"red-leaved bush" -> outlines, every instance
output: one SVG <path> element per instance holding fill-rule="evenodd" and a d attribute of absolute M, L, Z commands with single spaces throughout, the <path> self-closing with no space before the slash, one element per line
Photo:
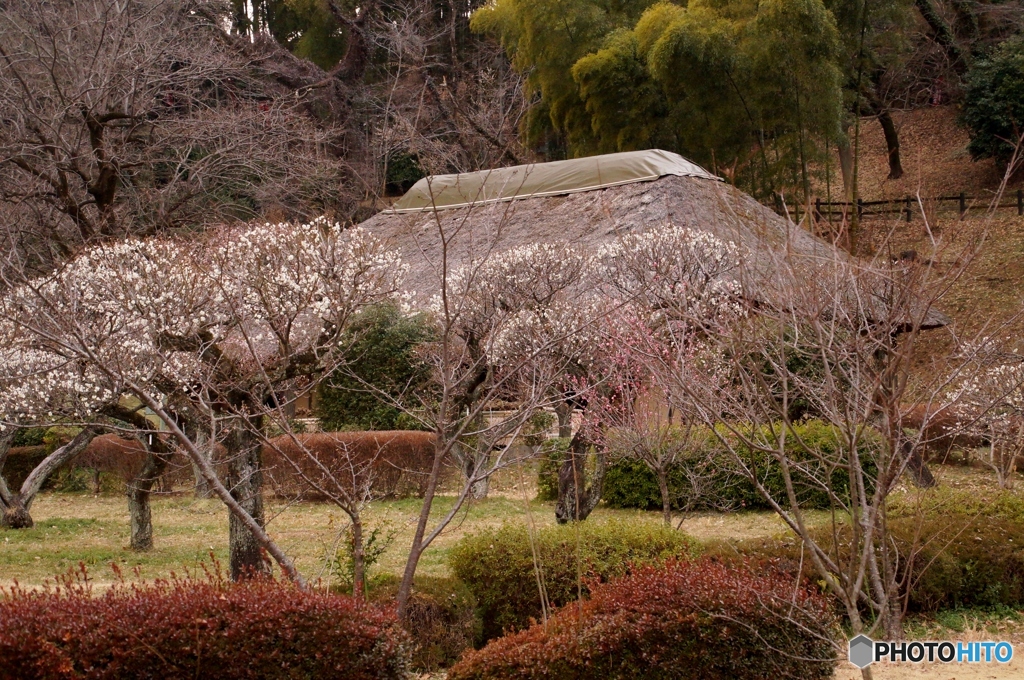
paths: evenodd
<path fill-rule="evenodd" d="M 503 680 L 545 678 L 669 678 L 678 679 L 719 678 L 737 680 L 775 678 L 815 679 L 831 677 L 835 668 L 837 622 L 823 597 L 795 587 L 792 579 L 774 570 L 746 564 L 731 566 L 707 559 L 692 562 L 670 561 L 660 565 L 638 567 L 630 576 L 594 586 L 589 600 L 563 607 L 544 625 L 539 623 L 524 631 L 496 639 L 481 650 L 467 653 L 451 670 L 447 680 Z"/>
<path fill-rule="evenodd" d="M 349 597 L 303 590 L 271 580 L 256 580 L 234 585 L 216 577 L 203 580 L 181 579 L 145 585 L 120 585 L 95 598 L 83 579 L 64 578 L 62 586 L 41 593 L 16 588 L 0 600 L 0 679 L 131 678 L 208 678 L 229 679 L 341 677 L 351 680 L 404 678 L 407 674 L 411 644 L 391 611 Z"/>

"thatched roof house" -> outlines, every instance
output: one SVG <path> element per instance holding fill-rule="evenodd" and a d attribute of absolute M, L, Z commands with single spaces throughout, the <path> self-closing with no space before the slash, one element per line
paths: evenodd
<path fill-rule="evenodd" d="M 422 178 L 393 206 L 360 225 L 399 246 L 410 268 L 407 284 L 416 295 L 426 296 L 439 288 L 443 233 L 448 244 L 449 263 L 532 242 L 572 242 L 592 249 L 631 231 L 641 231 L 669 223 L 708 232 L 739 245 L 745 255 L 740 277 L 747 294 L 757 298 L 776 297 L 769 292 L 783 261 L 813 277 L 815 271 L 853 261 L 848 254 L 775 213 L 746 194 L 676 154 L 656 149 L 513 167 L 480 172 Z M 945 319 L 937 314 L 928 325 L 942 325 Z"/>

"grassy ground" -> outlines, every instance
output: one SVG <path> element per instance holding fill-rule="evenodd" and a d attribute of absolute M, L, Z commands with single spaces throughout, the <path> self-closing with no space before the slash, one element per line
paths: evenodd
<path fill-rule="evenodd" d="M 112 561 L 128 574 L 137 569 L 144 580 L 163 577 L 195 568 L 212 554 L 223 563 L 227 558 L 227 510 L 215 499 L 196 499 L 184 490 L 166 495 L 156 495 L 153 501 L 154 549 L 143 554 L 129 550 L 129 518 L 126 498 L 118 494 L 43 493 L 32 508 L 36 526 L 29 530 L 0 530 L 0 585 L 9 585 L 15 580 L 26 586 L 37 586 L 83 561 L 99 586 L 113 581 Z M 554 524 L 554 503 L 533 500 L 536 489 L 513 472 L 502 484 L 500 479 L 488 499 L 469 504 L 427 551 L 419 567 L 424 575 L 446 575 L 448 549 L 464 535 L 507 522 L 526 522 L 528 517 L 539 526 Z M 348 526 L 344 514 L 327 503 L 290 503 L 268 498 L 267 513 L 269 531 L 306 576 L 327 578 L 326 564 L 335 551 L 340 532 Z M 784 523 L 771 512 L 693 513 L 678 521 L 682 530 L 701 541 L 738 542 L 787 533 Z M 400 575 L 421 501 L 409 499 L 374 502 L 363 515 L 368 529 L 380 528 L 380 535 L 391 539 L 371 573 Z M 955 466 L 934 467 L 941 484 L 949 488 L 983 491 L 995 485 L 991 473 L 981 469 Z M 597 522 L 624 519 L 632 522 L 659 523 L 661 513 L 600 508 L 587 521 Z M 434 516 L 439 517 L 452 508 L 453 496 L 442 496 L 435 501 Z M 811 521 L 826 521 L 826 513 L 810 513 Z M 1018 493 L 1024 493 L 1024 478 L 1018 481 Z"/>
<path fill-rule="evenodd" d="M 194 499 L 184 493 L 157 497 L 153 501 L 154 550 L 143 554 L 129 550 L 129 521 L 126 500 L 116 495 L 43 493 L 32 508 L 36 526 L 31 530 L 0 531 L 0 585 L 9 585 L 15 580 L 26 586 L 40 586 L 57 574 L 84 562 L 100 588 L 115 579 L 109 564 L 115 561 L 126 574 L 138 569 L 143 579 L 158 578 L 196 568 L 212 554 L 224 564 L 227 559 L 227 513 L 218 500 Z M 326 504 L 268 502 L 269 530 L 306 576 L 328 578 L 324 568 L 338 538 L 338 531 L 348 526 L 341 512 Z M 525 500 L 500 493 L 471 505 L 429 549 L 420 564 L 420 574 L 447 575 L 447 552 L 465 534 L 510 521 L 524 521 L 528 510 L 538 526 L 554 524 L 554 503 Z M 382 527 L 381 535 L 394 537 L 372 572 L 400 575 L 407 547 L 411 540 L 419 507 L 417 499 L 375 502 L 365 514 L 368 527 Z M 736 540 L 776 535 L 786 528 L 773 513 L 699 514 L 686 517 L 681 528 L 697 538 L 709 539 L 727 536 Z M 659 513 L 599 508 L 588 521 L 601 522 L 617 519 L 650 523 L 662 521 Z M 443 496 L 434 504 L 437 517 L 450 509 L 453 497 Z"/>
<path fill-rule="evenodd" d="M 185 492 L 155 497 L 153 507 L 155 549 L 142 555 L 128 550 L 129 525 L 126 499 L 117 494 L 43 493 L 32 510 L 37 524 L 32 530 L 0 530 L 0 585 L 10 585 L 16 580 L 23 585 L 40 586 L 55 575 L 84 562 L 99 590 L 116 579 L 109 563 L 116 562 L 131 579 L 133 570 L 146 580 L 197 569 L 211 553 L 224 564 L 227 558 L 227 512 L 217 500 L 195 499 Z M 267 507 L 270 531 L 306 576 L 327 578 L 324 567 L 345 521 L 340 511 L 321 503 L 286 503 L 270 500 Z M 449 547 L 468 533 L 508 521 L 524 522 L 528 513 L 539 526 L 554 523 L 553 504 L 529 500 L 536 494 L 532 484 L 499 483 L 489 499 L 472 504 L 430 548 L 421 563 L 420 574 L 445 575 Z M 908 621 L 907 634 L 911 639 L 1009 639 L 1024 651 L 1024 612 L 1010 611 L 954 611 Z M 775 514 L 763 512 L 688 514 L 680 527 L 700 541 L 739 541 L 781 535 L 787 530 Z M 365 516 L 370 527 L 380 527 L 394 539 L 370 574 L 400 574 L 419 505 L 418 499 L 372 503 Z M 1021 678 L 1021 662 L 1008 665 L 929 665 L 900 664 L 876 668 L 874 677 L 892 680 L 916 678 Z M 995 486 L 991 474 L 984 470 L 943 465 L 934 469 L 942 486 L 983 492 Z M 662 521 L 659 513 L 599 508 L 588 521 L 601 522 L 618 519 L 654 523 Z M 837 680 L 857 679 L 861 675 L 843 663 L 835 675 Z M 438 516 L 449 509 L 452 496 L 439 498 L 435 511 Z M 1024 493 L 1024 478 L 1020 478 L 1017 493 Z M 823 513 L 812 517 L 815 521 L 825 520 Z"/>

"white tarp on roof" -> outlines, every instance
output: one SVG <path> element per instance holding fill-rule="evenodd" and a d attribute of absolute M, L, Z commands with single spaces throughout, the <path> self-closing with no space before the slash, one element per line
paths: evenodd
<path fill-rule="evenodd" d="M 651 181 L 667 175 L 688 176 L 720 181 L 717 177 L 677 154 L 660 150 L 645 150 L 618 153 L 567 160 L 516 166 L 471 173 L 431 176 L 420 180 L 385 213 L 405 213 L 455 208 L 527 198 L 570 194 L 638 182 Z"/>

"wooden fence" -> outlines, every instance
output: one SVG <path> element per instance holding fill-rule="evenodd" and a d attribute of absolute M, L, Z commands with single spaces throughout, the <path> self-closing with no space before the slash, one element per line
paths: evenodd
<path fill-rule="evenodd" d="M 901 199 L 889 199 L 874 201 L 866 201 L 859 199 L 855 201 L 828 201 L 818 198 L 813 205 L 816 220 L 830 222 L 837 217 L 841 219 L 855 209 L 859 219 L 895 214 L 904 216 L 906 221 L 910 222 L 914 214 L 918 209 L 918 201 L 916 197 L 907 196 Z M 990 203 L 992 197 L 971 197 L 962 192 L 956 196 L 943 196 L 921 199 L 926 205 L 933 204 L 938 208 L 944 203 L 956 203 L 960 217 L 964 218 L 972 207 L 988 209 L 993 207 Z M 1014 200 L 1009 202 L 1004 200 L 994 206 L 997 210 L 1015 208 L 1018 215 L 1024 216 L 1024 190 L 1018 189 Z M 795 206 L 795 218 L 798 222 L 803 211 L 801 206 Z M 976 200 L 980 202 L 977 206 L 973 205 Z"/>

